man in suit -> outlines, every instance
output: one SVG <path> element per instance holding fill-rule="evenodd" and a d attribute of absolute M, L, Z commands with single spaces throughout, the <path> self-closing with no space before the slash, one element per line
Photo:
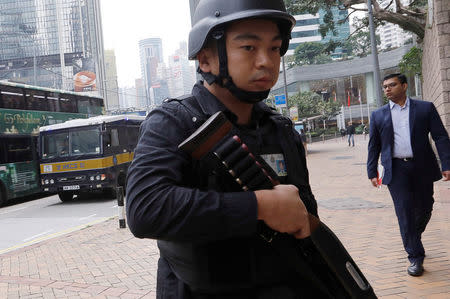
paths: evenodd
<path fill-rule="evenodd" d="M 384 172 L 382 183 L 388 186 L 394 205 L 399 224 L 402 240 L 410 262 L 407 273 L 412 276 L 421 276 L 424 270 L 423 263 L 425 252 L 421 239 L 422 234 L 430 218 L 434 201 L 433 196 L 433 182 L 442 178 L 446 181 L 450 180 L 450 141 L 446 130 L 433 103 L 420 100 L 414 100 L 406 96 L 407 86 L 407 81 L 405 76 L 401 74 L 390 74 L 383 79 L 383 90 L 390 102 L 372 113 L 370 128 L 370 135 L 367 165 L 368 176 L 373 186 L 377 186 L 377 165 L 380 154 Z M 434 141 L 441 161 L 442 172 L 439 166 L 429 141 L 429 132 Z"/>

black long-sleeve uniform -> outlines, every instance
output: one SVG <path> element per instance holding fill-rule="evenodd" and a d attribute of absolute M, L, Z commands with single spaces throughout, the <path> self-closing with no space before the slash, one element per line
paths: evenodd
<path fill-rule="evenodd" d="M 266 293 L 267 287 L 285 298 L 295 298 L 295 289 L 305 287 L 285 264 L 285 260 L 268 244 L 257 236 L 257 204 L 254 192 L 243 192 L 227 183 L 228 178 L 218 175 L 199 161 L 195 161 L 187 154 L 178 149 L 178 145 L 200 126 L 201 121 L 218 111 L 227 110 L 200 82 L 195 85 L 190 99 L 198 109 L 194 111 L 178 100 L 169 101 L 151 112 L 146 121 L 142 124 L 139 141 L 128 173 L 127 196 L 127 219 L 130 229 L 136 237 L 158 239 L 161 255 L 158 270 L 157 298 L 177 298 L 189 294 L 194 297 L 200 294 L 220 293 L 227 294 L 232 298 L 248 298 L 248 294 Z M 249 147 L 252 152 L 261 156 L 271 165 L 276 165 L 276 158 L 285 161 L 276 127 L 269 117 L 275 113 L 262 102 L 254 106 L 251 124 L 247 126 L 238 126 L 240 137 Z M 300 165 L 286 165 L 288 172 L 280 177 L 281 183 L 294 183 L 289 180 L 289 170 L 298 173 L 302 183 L 297 183 L 301 198 L 308 201 L 311 212 L 316 215 L 316 204 L 310 188 L 303 148 L 299 137 L 293 128 L 293 140 L 289 140 L 299 157 Z"/>

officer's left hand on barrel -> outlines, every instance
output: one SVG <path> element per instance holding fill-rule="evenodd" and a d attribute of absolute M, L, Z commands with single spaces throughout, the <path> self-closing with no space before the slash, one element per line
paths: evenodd
<path fill-rule="evenodd" d="M 300 239 L 308 237 L 311 234 L 309 221 L 308 212 L 299 195 L 297 187 L 293 185 L 278 185 L 270 190 L 259 190 L 255 192 L 258 204 L 258 219 L 262 220 L 271 228 L 276 231 L 293 235 L 295 238 Z"/>

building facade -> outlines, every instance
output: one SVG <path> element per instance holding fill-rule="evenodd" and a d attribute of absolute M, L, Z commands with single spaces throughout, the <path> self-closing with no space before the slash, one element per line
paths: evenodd
<path fill-rule="evenodd" d="M 180 47 L 173 55 L 169 56 L 167 72 L 167 80 L 169 88 L 169 93 L 171 97 L 178 97 L 186 94 L 190 94 L 192 90 L 192 87 L 195 83 L 196 78 L 195 75 L 195 67 L 189 63 L 187 55 L 187 42 L 181 42 Z"/>
<path fill-rule="evenodd" d="M 108 110 L 111 111 L 116 110 L 120 108 L 119 100 L 119 96 L 118 83 L 117 74 L 116 59 L 114 50 L 105 50 L 105 76 L 106 74 L 105 83 L 105 88 L 106 98 L 108 102 Z"/>
<path fill-rule="evenodd" d="M 447 131 L 450 132 L 450 29 L 450 6 L 448 0 L 430 0 L 428 3 L 428 13 L 427 26 L 424 40 L 422 68 L 423 86 L 423 99 L 434 103 Z"/>
<path fill-rule="evenodd" d="M 147 38 L 139 41 L 139 48 L 141 68 L 141 75 L 144 81 L 148 97 L 152 100 L 150 104 L 152 106 L 156 105 L 159 100 L 161 93 L 164 93 L 159 89 L 164 87 L 167 83 L 160 82 L 160 78 L 158 75 L 158 68 L 161 63 L 163 63 L 163 59 L 162 38 Z"/>
<path fill-rule="evenodd" d="M 132 109 L 132 110 L 136 109 L 137 105 L 137 97 L 136 88 L 134 87 L 120 87 L 119 90 L 119 96 L 120 110 Z"/>
<path fill-rule="evenodd" d="M 402 46 L 409 40 L 413 38 L 413 33 L 407 32 L 402 29 L 397 25 L 392 23 L 386 22 L 386 25 L 378 26 L 376 32 L 380 37 L 380 43 L 379 48 L 383 50 L 393 48 L 397 48 Z M 386 9 L 389 5 L 391 10 L 396 11 L 396 4 L 389 0 L 381 0 L 379 5 Z M 402 4 L 407 5 L 411 1 L 407 0 L 401 0 Z"/>
<path fill-rule="evenodd" d="M 137 102 L 137 108 L 144 109 L 148 109 L 146 108 L 150 105 L 149 101 L 149 99 L 147 96 L 145 84 L 144 80 L 141 78 L 137 78 L 139 79 L 135 79 L 135 83 Z"/>
<path fill-rule="evenodd" d="M 330 101 L 335 101 L 343 106 L 345 118 L 362 119 L 368 119 L 370 112 L 377 108 L 375 85 L 373 73 L 372 60 L 371 56 L 355 59 L 335 62 L 324 64 L 296 66 L 286 70 L 286 84 L 284 81 L 284 76 L 280 76 L 276 84 L 271 91 L 272 96 L 280 95 L 284 94 L 285 84 L 288 92 L 288 98 L 299 92 L 305 92 L 309 91 L 319 94 L 323 100 Z M 382 78 L 386 75 L 392 73 L 399 72 L 398 65 L 404 54 L 407 53 L 411 46 L 410 45 L 401 47 L 397 49 L 385 52 L 379 54 L 379 64 Z M 414 98 L 420 98 L 421 96 L 415 86 L 414 78 L 409 78 L 408 91 L 408 95 Z"/>
<path fill-rule="evenodd" d="M 291 36 L 292 38 L 290 42 L 288 50 L 286 55 L 293 55 L 295 50 L 301 43 L 310 42 L 321 42 L 322 38 L 319 32 L 320 18 L 319 14 L 304 14 L 300 15 L 295 15 L 296 24 L 292 31 Z"/>
<path fill-rule="evenodd" d="M 59 89 L 87 92 L 97 95 L 104 96 L 104 89 L 105 72 L 100 5 L 99 0 L 0 0 L 0 80 L 6 80 Z"/>
<path fill-rule="evenodd" d="M 316 42 L 327 43 L 331 40 L 336 41 L 341 41 L 347 39 L 350 34 L 350 26 L 348 20 L 338 25 L 336 21 L 344 19 L 347 16 L 348 10 L 340 10 L 334 6 L 331 10 L 331 12 L 336 23 L 335 34 L 329 32 L 323 38 L 319 30 L 320 25 L 324 23 L 324 19 L 326 12 L 323 10 L 319 10 L 318 14 L 307 14 L 295 15 L 296 24 L 291 33 L 292 38 L 286 55 L 293 55 L 296 48 L 299 45 L 306 42 Z M 335 58 L 340 58 L 339 52 L 342 54 L 341 49 L 337 49 L 336 53 L 333 53 Z"/>

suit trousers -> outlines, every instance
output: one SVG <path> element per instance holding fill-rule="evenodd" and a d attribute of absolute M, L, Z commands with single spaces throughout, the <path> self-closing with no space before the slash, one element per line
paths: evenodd
<path fill-rule="evenodd" d="M 405 249 L 408 254 L 408 258 L 410 262 L 418 262 L 422 263 L 425 255 L 425 251 L 422 243 L 421 236 L 425 229 L 431 217 L 434 200 L 433 197 L 433 181 L 429 178 L 423 176 L 418 169 L 414 168 L 414 160 L 408 161 L 404 161 L 400 159 L 392 159 L 392 178 L 391 183 L 387 186 L 392 197 L 403 243 Z"/>

